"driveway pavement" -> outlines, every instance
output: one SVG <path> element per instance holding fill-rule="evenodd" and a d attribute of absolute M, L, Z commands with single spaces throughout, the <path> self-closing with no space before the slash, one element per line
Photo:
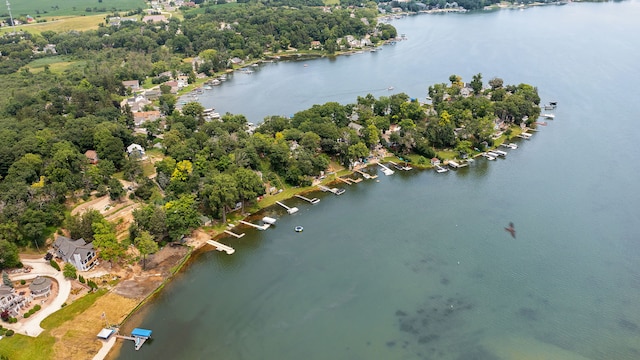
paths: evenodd
<path fill-rule="evenodd" d="M 19 322 L 14 324 L 7 324 L 3 323 L 3 327 L 11 329 L 18 333 L 34 337 L 36 337 L 45 330 L 40 327 L 40 323 L 47 317 L 61 308 L 63 303 L 67 301 L 71 291 L 71 281 L 65 278 L 62 271 L 58 271 L 51 266 L 48 261 L 41 259 L 22 259 L 22 263 L 33 268 L 29 273 L 22 273 L 11 277 L 13 281 L 33 279 L 38 276 L 46 276 L 55 279 L 58 284 L 58 293 L 53 302 L 48 305 L 44 306 L 27 319 L 23 319 Z"/>

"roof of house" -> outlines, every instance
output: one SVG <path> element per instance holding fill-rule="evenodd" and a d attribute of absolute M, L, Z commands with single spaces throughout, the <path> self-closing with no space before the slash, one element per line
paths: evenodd
<path fill-rule="evenodd" d="M 133 143 L 127 147 L 127 152 L 130 153 L 133 151 L 137 150 L 140 151 L 144 151 L 144 150 L 141 145 Z"/>
<path fill-rule="evenodd" d="M 39 292 L 44 290 L 50 288 L 51 284 L 51 279 L 50 279 L 46 277 L 38 276 L 32 282 L 29 287 L 30 291 L 35 292 Z"/>
<path fill-rule="evenodd" d="M 14 293 L 14 289 L 9 287 L 2 284 L 0 284 L 0 298 L 15 294 Z"/>
<path fill-rule="evenodd" d="M 93 159 L 97 159 L 98 157 L 97 152 L 94 150 L 87 150 L 84 155 L 88 158 Z"/>
<path fill-rule="evenodd" d="M 81 238 L 76 240 L 75 241 L 63 236 L 58 236 L 53 245 L 56 250 L 61 257 L 67 262 L 74 254 L 79 254 L 81 258 L 86 258 L 90 253 L 94 252 L 93 244 L 89 243 L 87 244 L 85 240 Z"/>

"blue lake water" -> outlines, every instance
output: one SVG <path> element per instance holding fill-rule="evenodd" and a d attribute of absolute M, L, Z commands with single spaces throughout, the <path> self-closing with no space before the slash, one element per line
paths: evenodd
<path fill-rule="evenodd" d="M 275 227 L 263 232 L 246 229 L 244 239 L 222 239 L 237 250 L 232 256 L 216 252 L 203 252 L 150 304 L 127 325 L 153 329 L 154 341 L 137 352 L 124 343 L 119 359 L 640 359 L 640 189 L 640 164 L 636 161 L 639 113 L 637 82 L 640 77 L 640 2 L 593 3 L 464 14 L 411 16 L 392 22 L 407 39 L 376 53 L 261 65 L 253 74 L 235 73 L 227 82 L 200 97 L 204 105 L 220 112 L 244 113 L 254 123 L 269 115 L 287 115 L 326 101 L 349 103 L 371 92 L 375 97 L 401 92 L 423 100 L 428 86 L 458 73 L 466 80 L 481 72 L 485 81 L 497 75 L 508 84 L 527 83 L 537 86 L 544 102 L 558 100 L 555 119 L 503 159 L 491 162 L 480 159 L 468 168 L 439 175 L 432 171 L 397 173 L 349 186 L 342 196 L 316 194 L 322 201 L 314 206 L 293 198 L 285 203 L 301 208 L 293 217 L 280 208 L 266 213 L 279 219 Z M 518 233 L 514 240 L 503 228 L 512 220 Z M 305 227 L 302 233 L 292 231 L 297 224 Z"/>

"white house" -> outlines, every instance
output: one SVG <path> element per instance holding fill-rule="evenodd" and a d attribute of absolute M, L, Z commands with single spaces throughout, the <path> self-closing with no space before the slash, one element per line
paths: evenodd
<path fill-rule="evenodd" d="M 25 308 L 28 304 L 28 299 L 21 295 L 17 294 L 13 288 L 0 284 L 0 312 L 8 311 L 9 315 L 16 318 L 19 314 L 19 310 Z"/>
<path fill-rule="evenodd" d="M 78 271 L 87 271 L 97 264 L 97 257 L 92 243 L 88 243 L 88 245 L 84 239 L 72 240 L 63 236 L 58 236 L 53 245 L 53 249 L 55 250 L 55 254 L 66 262 L 70 263 L 75 266 Z"/>
<path fill-rule="evenodd" d="M 145 155 L 145 151 L 142 147 L 141 145 L 133 143 L 127 147 L 127 153 L 131 156 L 137 156 L 141 158 Z"/>

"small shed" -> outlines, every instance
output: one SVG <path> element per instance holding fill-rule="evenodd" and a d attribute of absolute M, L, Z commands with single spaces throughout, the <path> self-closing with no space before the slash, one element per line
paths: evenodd
<path fill-rule="evenodd" d="M 440 165 L 440 160 L 436 157 L 435 157 L 431 159 L 431 165 L 436 166 L 436 165 Z"/>
<path fill-rule="evenodd" d="M 99 338 L 105 340 L 109 339 L 109 338 L 115 331 L 114 329 L 104 328 L 97 334 L 98 339 Z"/>

